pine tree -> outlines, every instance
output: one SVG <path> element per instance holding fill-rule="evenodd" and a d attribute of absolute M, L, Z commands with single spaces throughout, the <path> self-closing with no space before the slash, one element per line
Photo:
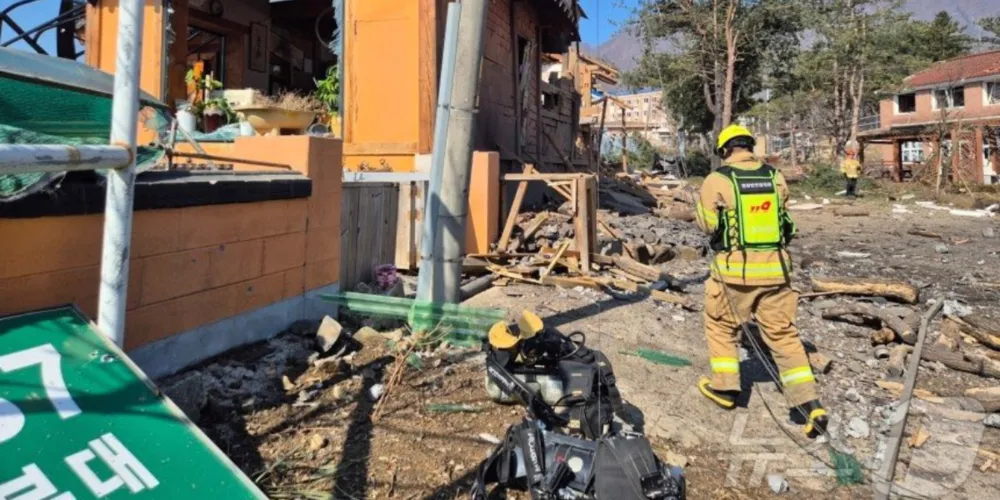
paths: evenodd
<path fill-rule="evenodd" d="M 968 53 L 972 46 L 973 38 L 966 34 L 965 28 L 956 21 L 945 11 L 940 11 L 932 22 L 919 23 L 918 29 L 914 31 L 915 38 L 913 47 L 917 50 L 917 54 L 924 59 L 935 62 L 951 59 Z"/>

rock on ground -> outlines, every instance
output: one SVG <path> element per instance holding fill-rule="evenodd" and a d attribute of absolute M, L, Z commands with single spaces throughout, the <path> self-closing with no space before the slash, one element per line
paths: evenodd
<path fill-rule="evenodd" d="M 336 343 L 342 333 L 343 329 L 339 322 L 329 316 L 325 316 L 320 324 L 315 337 L 317 347 L 320 352 L 325 353 L 329 351 Z"/>

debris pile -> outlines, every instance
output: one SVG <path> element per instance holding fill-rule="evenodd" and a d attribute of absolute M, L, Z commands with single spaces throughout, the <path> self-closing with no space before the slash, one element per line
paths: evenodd
<path fill-rule="evenodd" d="M 933 299 L 922 309 L 919 288 L 909 282 L 871 278 L 812 277 L 812 292 L 801 294 L 804 299 L 813 300 L 810 308 L 815 316 L 836 325 L 851 325 L 846 336 L 864 339 L 855 357 L 835 348 L 836 360 L 848 371 L 826 390 L 838 393 L 841 402 L 833 404 L 841 417 L 838 425 L 831 429 L 831 439 L 855 439 L 853 447 L 865 440 L 877 442 L 867 466 L 876 466 L 895 460 L 879 437 L 890 434 L 901 416 L 900 402 L 906 395 L 903 387 L 923 386 L 913 391 L 914 403 L 910 409 L 911 418 L 904 435 L 907 449 L 920 449 L 927 444 L 947 443 L 955 437 L 943 434 L 945 426 L 928 424 L 936 419 L 978 422 L 988 427 L 1000 424 L 1000 392 L 995 381 L 1000 377 L 1000 322 L 976 312 L 974 308 L 953 299 Z M 931 372 L 932 376 L 917 378 L 918 372 Z M 935 311 L 943 308 L 943 316 L 935 320 Z"/>

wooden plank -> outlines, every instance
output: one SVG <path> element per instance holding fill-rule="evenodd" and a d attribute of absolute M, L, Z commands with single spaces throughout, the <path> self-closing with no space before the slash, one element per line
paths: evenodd
<path fill-rule="evenodd" d="M 396 242 L 395 237 L 397 221 L 396 215 L 398 212 L 398 185 L 388 185 L 383 187 L 382 204 L 382 221 L 378 257 L 378 265 L 394 263 Z"/>
<path fill-rule="evenodd" d="M 934 316 L 942 309 L 943 303 L 939 298 L 923 316 L 917 336 L 917 340 L 907 366 L 903 389 L 900 396 L 900 404 L 896 411 L 902 417 L 895 420 L 890 432 L 889 442 L 887 446 L 888 456 L 881 469 L 876 477 L 874 498 L 878 500 L 889 500 L 900 446 L 902 440 L 912 395 L 915 387 L 919 363 L 923 350 L 929 323 Z"/>
<path fill-rule="evenodd" d="M 560 245 L 559 249 L 545 270 L 542 272 L 541 277 L 543 278 L 549 275 L 555 267 L 566 251 L 569 246 L 569 241 L 565 241 Z"/>
<path fill-rule="evenodd" d="M 382 216 L 382 186 L 365 186 L 361 200 L 365 205 L 364 209 L 359 207 L 358 220 L 360 235 L 359 240 L 360 244 L 359 253 L 359 280 L 370 284 L 373 280 L 373 267 L 378 264 L 376 259 L 377 253 L 378 237 L 381 229 L 378 223 Z"/>
<path fill-rule="evenodd" d="M 603 289 L 603 286 L 599 283 L 591 279 L 582 277 L 547 276 L 546 276 L 540 280 L 542 284 L 567 288 L 574 288 L 578 286 L 598 290 Z"/>
<path fill-rule="evenodd" d="M 414 232 L 414 204 L 415 182 L 404 182 L 399 185 L 396 215 L 395 250 L 394 264 L 398 269 L 409 270 L 415 268 L 415 263 L 413 259 L 413 253 L 415 237 Z"/>
<path fill-rule="evenodd" d="M 568 200 L 572 201 L 572 198 L 568 188 L 562 185 L 558 185 L 553 182 L 545 181 L 548 186 Z M 533 174 L 540 174 L 534 168 L 531 164 L 525 166 L 524 173 Z M 561 181 L 567 183 L 571 183 L 574 181 Z"/>
<path fill-rule="evenodd" d="M 342 189 L 341 212 L 341 287 L 346 290 L 353 290 L 355 272 L 354 259 L 357 253 L 357 225 L 358 187 L 345 185 Z"/>
<path fill-rule="evenodd" d="M 524 242 L 530 241 L 532 238 L 542 226 L 549 218 L 549 212 L 543 212 L 536 215 L 529 225 L 525 230 L 523 237 Z"/>
<path fill-rule="evenodd" d="M 577 245 L 576 249 L 581 253 L 581 266 L 583 274 L 589 274 L 591 270 L 591 262 L 590 255 L 596 252 L 597 246 L 596 181 L 591 175 L 578 178 L 576 197 L 575 235 Z"/>
<path fill-rule="evenodd" d="M 575 173 L 545 173 L 535 172 L 537 173 L 507 174 L 503 176 L 503 181 L 557 181 L 564 180 L 575 181 L 582 177 L 587 177 L 587 174 Z"/>
<path fill-rule="evenodd" d="M 519 184 L 502 233 L 498 245 L 498 251 L 505 251 L 509 242 L 513 229 L 527 190 L 527 182 L 522 181 Z"/>
<path fill-rule="evenodd" d="M 421 258 L 420 254 L 423 237 L 423 226 L 426 215 L 426 204 L 427 194 L 429 187 L 429 181 L 422 181 L 415 183 L 416 189 L 414 196 L 414 214 L 412 219 L 414 228 L 414 245 L 411 259 L 414 263 L 413 268 L 415 269 L 419 268 Z"/>
<path fill-rule="evenodd" d="M 419 0 L 418 11 L 418 79 L 419 102 L 418 113 L 419 131 L 417 149 L 417 153 L 430 153 L 432 148 L 437 93 L 438 43 L 438 17 L 437 0 Z"/>

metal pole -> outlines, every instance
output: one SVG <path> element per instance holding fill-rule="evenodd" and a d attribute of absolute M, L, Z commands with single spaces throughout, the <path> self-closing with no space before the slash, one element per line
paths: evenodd
<path fill-rule="evenodd" d="M 129 148 L 132 154 L 132 160 L 126 167 L 108 171 L 101 267 L 101 279 L 99 295 L 98 327 L 119 346 L 124 346 L 126 304 L 135 176 L 135 158 L 139 105 L 139 80 L 144 0 L 122 0 L 119 5 L 119 20 L 117 42 L 117 52 L 110 141 L 112 145 L 121 145 Z"/>
<path fill-rule="evenodd" d="M 435 125 L 432 161 L 428 193 L 425 202 L 421 241 L 417 294 L 417 299 L 423 301 L 431 300 L 434 278 L 441 276 L 441 269 L 436 264 L 433 258 L 440 232 L 438 227 L 441 204 L 439 195 L 442 187 L 444 159 L 449 127 L 451 102 L 455 72 L 455 64 L 458 41 L 458 33 L 462 3 L 449 3 L 448 8 Z"/>
<path fill-rule="evenodd" d="M 54 145 L 6 144 L 0 146 L 0 175 L 6 175 L 31 172 L 54 172 L 77 171 L 119 168 L 128 165 L 132 157 L 128 149 L 120 146 Z"/>
<path fill-rule="evenodd" d="M 471 166 L 473 150 L 473 135 L 478 108 L 478 95 L 484 40 L 484 30 L 487 12 L 487 0 L 464 0 L 460 18 L 454 84 L 451 100 L 451 112 L 440 193 L 433 192 L 429 193 L 430 198 L 440 198 L 441 212 L 438 216 L 437 228 L 440 235 L 440 248 L 435 247 L 433 257 L 436 267 L 442 270 L 439 276 L 434 276 L 430 296 L 434 302 L 456 303 L 460 300 L 460 284 L 465 239 Z"/>

